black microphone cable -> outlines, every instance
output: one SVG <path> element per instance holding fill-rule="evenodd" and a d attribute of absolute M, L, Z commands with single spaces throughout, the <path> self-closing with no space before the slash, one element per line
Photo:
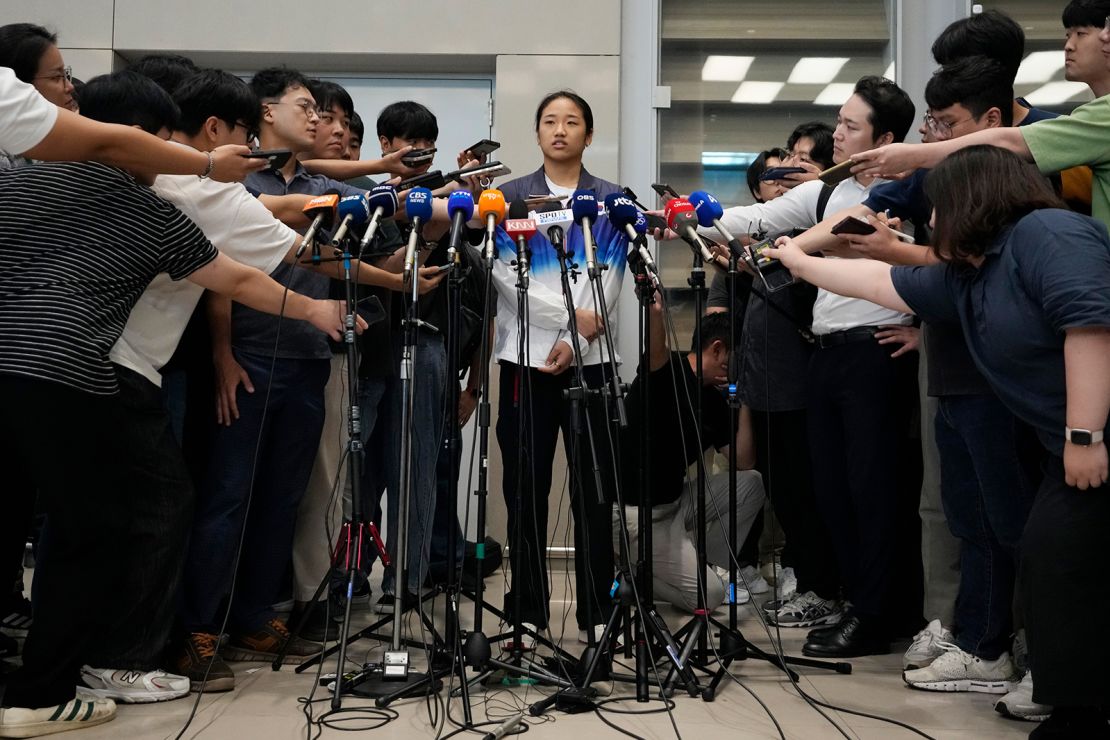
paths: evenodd
<path fill-rule="evenodd" d="M 183 725 L 173 739 L 180 740 L 188 729 L 196 715 L 207 684 L 210 672 L 219 653 L 219 643 L 227 627 L 233 603 L 238 576 L 239 564 L 243 549 L 258 466 L 260 452 L 271 395 L 273 374 L 276 368 L 277 355 L 290 285 L 296 268 L 296 264 L 289 264 L 289 276 L 283 287 L 282 298 L 277 319 L 274 342 L 259 428 L 253 454 L 247 495 L 244 503 L 242 520 L 232 566 L 232 574 L 227 603 L 216 638 L 217 645 L 205 669 L 205 673 L 192 705 L 191 710 Z"/>

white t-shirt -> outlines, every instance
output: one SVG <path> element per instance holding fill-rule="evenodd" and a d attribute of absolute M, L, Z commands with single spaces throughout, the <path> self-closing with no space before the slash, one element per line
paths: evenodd
<path fill-rule="evenodd" d="M 780 233 L 797 228 L 809 228 L 817 224 L 817 207 L 823 185 L 818 179 L 800 184 L 782 196 L 766 203 L 729 208 L 725 210 L 721 221 L 730 232 L 737 236 L 763 231 L 770 234 Z M 861 326 L 912 324 L 912 316 L 895 311 L 861 299 L 845 297 L 820 289 L 813 310 L 812 333 L 822 335 Z M 865 188 L 853 177 L 840 182 L 830 195 L 824 213 L 826 217 L 846 208 L 860 204 L 866 200 L 872 188 L 885 181 L 875 180 Z M 702 228 L 698 231 L 709 238 L 719 238 L 715 228 Z"/>
<path fill-rule="evenodd" d="M 545 173 L 544 177 L 548 188 L 551 195 L 562 197 L 562 207 L 568 207 L 567 203 L 577 188 L 572 187 L 566 187 L 555 184 Z"/>
<path fill-rule="evenodd" d="M 296 240 L 298 234 L 280 221 L 239 183 L 221 183 L 191 175 L 159 175 L 152 188 L 157 194 L 175 205 L 198 226 L 217 248 L 233 259 L 269 274 L 277 268 Z M 202 288 L 186 280 L 172 281 L 167 274 L 159 274 L 150 284 L 133 309 L 123 332 L 109 354 L 112 361 L 138 372 L 156 385 L 161 385 L 160 369 L 172 356 L 203 292 Z"/>
<path fill-rule="evenodd" d="M 0 66 L 0 149 L 17 154 L 21 154 L 34 147 L 44 139 L 54 126 L 58 115 L 58 108 L 45 99 L 34 87 L 17 79 L 12 69 Z"/>

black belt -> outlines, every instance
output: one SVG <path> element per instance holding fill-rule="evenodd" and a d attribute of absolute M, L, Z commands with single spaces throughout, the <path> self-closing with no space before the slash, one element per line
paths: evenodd
<path fill-rule="evenodd" d="M 853 343 L 868 341 L 874 341 L 876 331 L 878 331 L 878 327 L 867 326 L 869 327 L 858 327 L 822 335 L 816 335 L 815 338 L 817 346 L 823 349 Z"/>

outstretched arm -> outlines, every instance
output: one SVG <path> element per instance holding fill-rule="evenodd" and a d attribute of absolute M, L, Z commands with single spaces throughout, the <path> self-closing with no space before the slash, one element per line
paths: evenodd
<path fill-rule="evenodd" d="M 209 155 L 192 148 L 175 145 L 134 127 L 103 123 L 60 109 L 55 125 L 41 142 L 24 153 L 32 159 L 75 161 L 93 160 L 127 169 L 152 174 L 204 174 L 209 168 Z M 209 176 L 216 180 L 225 182 L 240 181 L 253 172 L 263 170 L 267 165 L 265 160 L 243 158 L 250 151 L 246 146 L 228 145 L 212 151 L 213 167 Z"/>
<path fill-rule="evenodd" d="M 783 237 L 776 242 L 777 247 L 766 249 L 765 254 L 781 261 L 794 276 L 811 284 L 842 296 L 864 299 L 903 313 L 914 313 L 896 291 L 891 278 L 891 266 L 882 262 L 862 259 L 858 260 L 823 259 L 805 254 L 791 239 Z"/>

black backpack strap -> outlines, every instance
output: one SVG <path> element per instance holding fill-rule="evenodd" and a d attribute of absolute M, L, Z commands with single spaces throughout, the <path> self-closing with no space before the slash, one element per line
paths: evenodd
<path fill-rule="evenodd" d="M 825 213 L 830 197 L 835 189 L 834 185 L 824 184 L 818 198 L 816 210 L 816 222 L 819 223 L 825 219 Z"/>

